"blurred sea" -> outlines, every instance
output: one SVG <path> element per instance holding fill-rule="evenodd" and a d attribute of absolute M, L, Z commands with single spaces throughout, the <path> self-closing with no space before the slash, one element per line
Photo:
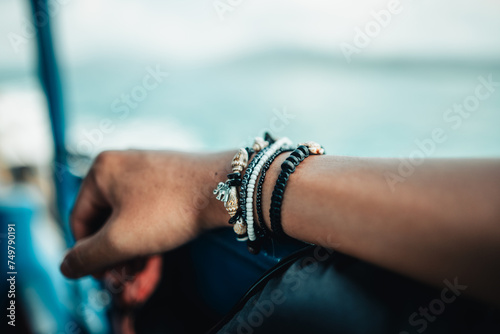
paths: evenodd
<path fill-rule="evenodd" d="M 442 128 L 447 140 L 438 144 L 429 157 L 471 157 L 500 156 L 500 86 L 468 116 L 461 116 L 461 124 L 444 119 L 446 111 L 474 94 L 481 77 L 500 81 L 500 57 L 498 5 L 486 0 L 476 1 L 472 7 L 469 1 L 417 2 L 402 2 L 402 12 L 392 17 L 389 25 L 349 63 L 344 59 L 339 44 L 352 41 L 356 31 L 374 20 L 373 11 L 384 11 L 388 1 L 323 2 L 279 1 L 271 3 L 261 0 L 239 6 L 224 20 L 220 19 L 211 2 L 147 1 L 72 1 L 53 16 L 54 42 L 61 66 L 68 130 L 68 147 L 75 153 L 92 155 L 109 148 L 162 148 L 192 150 L 222 150 L 245 145 L 255 136 L 270 128 L 277 136 L 288 136 L 294 141 L 315 140 L 323 144 L 331 154 L 366 156 L 408 156 L 419 149 L 416 142 L 430 138 L 433 130 Z M 22 50 L 15 50 L 7 37 L 0 42 L 0 150 L 16 156 L 15 142 L 25 141 L 21 160 L 29 160 L 35 151 L 47 157 L 50 144 L 35 133 L 37 128 L 49 129 L 32 110 L 46 114 L 43 96 L 34 76 L 36 63 L 33 38 L 28 38 Z M 1 34 L 22 33 L 22 21 L 28 17 L 27 6 L 13 0 L 0 3 L 0 13 L 7 13 L 0 22 Z M 139 92 L 150 67 L 170 73 L 155 89 L 148 91 L 130 108 L 126 117 L 115 109 L 124 107 L 121 97 Z"/>
<path fill-rule="evenodd" d="M 267 54 L 260 54 L 203 68 L 185 67 L 170 68 L 168 63 L 127 61 L 108 59 L 65 71 L 70 138 L 74 147 L 87 138 L 84 134 L 98 128 L 101 119 L 108 118 L 116 128 L 110 133 L 103 135 L 103 142 L 95 150 L 116 147 L 145 147 L 199 150 L 215 150 L 231 148 L 241 145 L 266 129 L 272 129 L 277 136 L 289 136 L 293 141 L 314 140 L 323 143 L 330 154 L 365 156 L 407 156 L 417 148 L 415 141 L 430 138 L 434 128 L 442 128 L 447 138 L 431 156 L 500 156 L 500 86 L 458 125 L 444 119 L 445 112 L 455 104 L 462 104 L 467 97 L 474 94 L 480 76 L 500 82 L 500 63 L 470 63 L 443 61 L 391 60 L 360 62 L 351 67 L 341 59 L 282 51 Z M 170 73 L 168 77 L 142 101 L 122 121 L 112 109 L 112 103 L 123 94 L 129 94 L 145 78 L 147 66 L 157 66 Z M 279 114 L 290 115 L 281 119 Z"/>

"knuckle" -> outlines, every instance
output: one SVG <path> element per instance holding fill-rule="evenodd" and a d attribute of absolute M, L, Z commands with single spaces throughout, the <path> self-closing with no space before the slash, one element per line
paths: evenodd
<path fill-rule="evenodd" d="M 114 151 L 103 151 L 98 154 L 95 159 L 93 165 L 101 167 L 102 166 L 106 166 L 110 164 L 116 154 L 116 152 Z"/>
<path fill-rule="evenodd" d="M 101 187 L 106 185 L 112 175 L 117 172 L 117 167 L 119 167 L 120 163 L 118 160 L 120 153 L 119 151 L 103 151 L 97 155 L 91 168 L 89 172 L 88 177 L 93 179 L 93 182 L 101 189 L 105 189 Z"/>

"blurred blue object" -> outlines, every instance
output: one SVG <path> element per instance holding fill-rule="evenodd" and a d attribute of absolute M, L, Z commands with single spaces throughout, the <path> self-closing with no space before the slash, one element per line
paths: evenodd
<path fill-rule="evenodd" d="M 37 191 L 32 185 L 16 184 L 0 198 L 0 224 L 2 228 L 2 233 L 7 232 L 7 224 L 15 224 L 15 242 L 16 294 L 16 304 L 18 309 L 22 307 L 29 318 L 33 330 L 45 332 L 65 331 L 66 326 L 73 321 L 68 306 L 68 286 L 58 270 L 58 259 L 53 256 L 57 251 L 57 245 L 53 242 L 57 237 L 54 230 L 47 227 L 46 208 L 37 198 Z M 3 259 L 7 259 L 6 234 L 2 234 L 1 250 Z M 6 260 L 3 266 L 3 274 L 9 272 Z M 7 281 L 3 278 L 2 285 Z M 2 299 L 8 296 L 3 294 Z"/>
<path fill-rule="evenodd" d="M 48 225 L 50 220 L 47 203 L 40 199 L 35 187 L 27 184 L 16 183 L 0 197 L 0 222 L 3 229 L 10 223 L 16 224 L 16 254 L 18 275 L 16 285 L 19 290 L 17 297 L 18 304 L 23 306 L 29 318 L 29 327 L 35 332 L 51 333 L 55 332 L 68 333 L 109 333 L 109 327 L 106 315 L 107 304 L 96 303 L 95 296 L 101 289 L 99 283 L 89 278 L 76 281 L 70 281 L 64 278 L 58 268 L 65 248 L 73 243 L 68 223 L 69 211 L 79 186 L 79 179 L 68 172 L 65 145 L 65 127 L 62 97 L 56 59 L 52 43 L 50 19 L 48 14 L 46 24 L 36 24 L 40 81 L 44 90 L 49 109 L 55 150 L 54 162 L 52 167 L 58 213 L 66 245 L 57 243 L 59 236 L 57 230 Z M 48 13 L 47 0 L 31 1 L 33 17 L 41 13 Z M 2 247 L 2 252 L 7 250 Z"/>

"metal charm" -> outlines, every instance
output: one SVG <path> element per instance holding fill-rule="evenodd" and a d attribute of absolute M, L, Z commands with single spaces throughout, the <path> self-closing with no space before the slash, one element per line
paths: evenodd
<path fill-rule="evenodd" d="M 219 183 L 216 189 L 213 190 L 213 194 L 216 195 L 216 199 L 221 201 L 223 202 L 227 202 L 230 192 L 230 188 L 226 183 L 220 182 Z"/>

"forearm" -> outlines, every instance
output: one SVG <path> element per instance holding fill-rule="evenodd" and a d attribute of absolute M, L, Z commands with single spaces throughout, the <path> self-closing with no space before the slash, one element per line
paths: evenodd
<path fill-rule="evenodd" d="M 294 238 L 336 249 L 345 253 L 435 285 L 441 285 L 443 280 L 458 277 L 461 284 L 468 285 L 468 293 L 500 303 L 500 289 L 496 286 L 500 279 L 498 261 L 500 257 L 500 162 L 496 160 L 428 160 L 392 191 L 384 175 L 386 171 L 397 172 L 399 160 L 394 159 L 352 158 L 329 156 L 311 156 L 302 162 L 288 181 L 282 207 L 282 224 L 285 232 Z M 263 187 L 263 205 L 266 223 L 269 227 L 269 210 L 272 191 L 280 169 L 280 165 L 287 155 L 282 155 L 272 164 Z"/>
<path fill-rule="evenodd" d="M 291 176 L 285 192 L 282 209 L 282 222 L 284 230 L 291 237 L 332 248 L 415 278 L 438 285 L 445 279 L 459 278 L 461 283 L 469 286 L 467 292 L 500 304 L 500 290 L 496 285 L 500 278 L 497 262 L 500 252 L 500 160 L 471 160 L 467 161 L 428 160 L 393 191 L 386 180 L 385 171 L 397 172 L 399 161 L 387 159 L 369 159 L 328 156 L 310 156 L 299 165 Z M 97 157 L 82 184 L 71 215 L 71 227 L 77 243 L 66 255 L 60 269 L 67 277 L 76 278 L 90 274 L 101 275 L 117 265 L 137 258 L 169 251 L 197 237 L 203 230 L 226 226 L 229 217 L 222 203 L 213 197 L 213 189 L 231 171 L 230 162 L 236 151 L 213 154 L 189 154 L 177 152 L 142 151 L 113 151 L 102 153 Z M 271 194 L 279 172 L 281 163 L 287 154 L 277 157 L 267 174 L 262 195 L 265 220 L 268 225 Z"/>

